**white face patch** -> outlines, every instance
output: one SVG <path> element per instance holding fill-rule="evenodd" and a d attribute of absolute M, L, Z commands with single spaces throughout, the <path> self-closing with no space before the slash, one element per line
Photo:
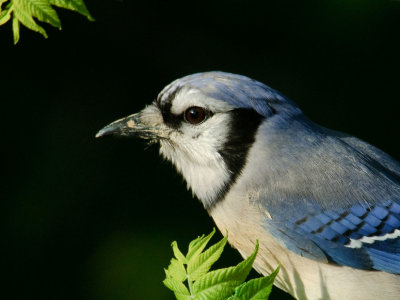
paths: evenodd
<path fill-rule="evenodd" d="M 229 129 L 227 125 L 230 121 L 230 115 L 225 113 L 215 113 L 214 115 L 202 123 L 197 125 L 183 123 L 178 130 L 170 132 L 169 139 L 160 139 L 160 153 L 174 164 L 179 172 L 184 176 L 188 186 L 198 198 L 202 201 L 205 206 L 210 206 L 230 178 L 230 174 L 224 161 L 218 150 L 222 148 L 227 138 Z"/>
<path fill-rule="evenodd" d="M 176 94 L 172 104 L 171 109 L 171 113 L 176 115 L 180 115 L 187 109 L 191 107 L 196 106 L 202 107 L 210 111 L 217 112 L 226 112 L 230 110 L 234 109 L 234 107 L 226 102 L 214 99 L 206 96 L 199 91 L 200 90 L 194 89 L 183 88 Z"/>
<path fill-rule="evenodd" d="M 195 88 L 182 87 L 174 93 L 174 89 L 161 97 L 158 101 L 141 112 L 141 121 L 150 126 L 160 128 L 160 154 L 168 160 L 172 162 L 185 179 L 188 187 L 202 202 L 205 207 L 211 207 L 219 197 L 223 196 L 231 180 L 235 175 L 228 167 L 226 159 L 226 146 L 230 137 L 233 115 L 231 111 L 237 108 L 229 103 L 205 95 Z M 207 118 L 202 123 L 192 124 L 186 121 L 180 116 L 189 108 L 194 106 L 201 107 L 210 112 Z M 174 120 L 172 125 L 163 121 L 167 118 Z"/>

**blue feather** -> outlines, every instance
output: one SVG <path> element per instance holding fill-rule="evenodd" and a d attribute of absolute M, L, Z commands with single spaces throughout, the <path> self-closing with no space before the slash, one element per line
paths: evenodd
<path fill-rule="evenodd" d="M 358 225 L 362 222 L 362 220 L 352 215 L 347 215 L 346 217 L 338 221 L 349 230 L 354 230 L 357 226 Z"/>
<path fill-rule="evenodd" d="M 321 249 L 325 255 L 327 259 L 338 264 L 357 268 L 382 270 L 388 272 L 400 274 L 400 236 L 393 238 L 384 235 L 388 234 L 392 234 L 396 229 L 400 229 L 399 215 L 394 213 L 398 211 L 396 203 L 390 203 L 386 206 L 366 207 L 357 204 L 350 208 L 345 212 L 341 209 L 337 211 L 330 210 L 305 216 L 299 219 L 286 222 L 282 221 L 278 224 L 284 228 L 285 236 L 291 240 L 289 249 L 304 256 L 314 257 L 315 256 L 322 257 L 318 251 L 314 252 L 317 248 Z M 314 243 L 318 248 L 310 246 L 310 242 Z M 303 250 L 308 242 L 307 253 Z M 363 237 L 369 239 L 364 241 Z M 298 244 L 300 240 L 302 245 Z"/>
<path fill-rule="evenodd" d="M 394 213 L 395 214 L 400 215 L 400 205 L 398 203 L 392 202 L 390 204 L 390 212 Z"/>
<path fill-rule="evenodd" d="M 382 221 L 375 216 L 374 216 L 372 212 L 370 212 L 364 219 L 364 221 L 373 227 L 376 227 L 380 225 Z"/>
<path fill-rule="evenodd" d="M 176 80 L 166 87 L 160 94 L 162 97 L 161 101 L 165 101 L 169 95 L 183 88 L 198 89 L 206 96 L 223 101 L 230 104 L 235 107 L 242 108 L 248 108 L 254 110 L 264 117 L 268 117 L 272 115 L 274 109 L 278 109 L 283 113 L 292 115 L 301 114 L 301 110 L 291 101 L 275 90 L 262 83 L 241 75 L 215 71 L 215 72 L 198 73 L 187 76 Z"/>
<path fill-rule="evenodd" d="M 341 235 L 345 233 L 345 232 L 349 230 L 349 228 L 338 222 L 335 222 L 331 223 L 330 227 L 336 232 Z"/>
<path fill-rule="evenodd" d="M 371 214 L 375 216 L 377 218 L 381 220 L 385 218 L 389 213 L 390 212 L 386 209 L 382 207 L 378 207 L 380 206 L 376 207 L 371 211 Z"/>
<path fill-rule="evenodd" d="M 350 213 L 358 217 L 362 217 L 367 211 L 367 209 L 366 208 L 361 206 L 357 204 L 352 207 L 351 206 Z"/>

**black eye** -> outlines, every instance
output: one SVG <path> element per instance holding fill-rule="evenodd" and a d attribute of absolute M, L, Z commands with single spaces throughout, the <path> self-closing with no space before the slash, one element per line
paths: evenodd
<path fill-rule="evenodd" d="M 195 106 L 188 108 L 184 113 L 184 120 L 192 124 L 198 124 L 205 120 L 207 116 L 207 112 L 202 108 L 200 107 Z"/>

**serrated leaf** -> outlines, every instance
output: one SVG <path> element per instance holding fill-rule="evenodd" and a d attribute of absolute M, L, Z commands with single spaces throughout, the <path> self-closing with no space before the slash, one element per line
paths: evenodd
<path fill-rule="evenodd" d="M 246 277 L 238 276 L 235 272 L 235 267 L 228 267 L 230 268 L 219 269 L 206 274 L 194 283 L 192 289 L 193 293 L 198 299 L 202 299 L 204 297 L 208 299 L 225 299 L 234 292 L 234 289 L 244 281 Z"/>
<path fill-rule="evenodd" d="M 182 263 L 180 262 L 176 259 L 172 258 L 170 264 L 167 269 L 166 272 L 167 277 L 171 277 L 181 282 L 183 282 L 186 278 L 186 271 Z"/>
<path fill-rule="evenodd" d="M 51 6 L 47 0 L 13 0 L 14 4 L 18 6 L 29 14 L 33 17 L 37 18 L 39 21 L 47 23 L 57 28 L 61 29 L 61 23 L 55 10 Z"/>
<path fill-rule="evenodd" d="M 274 280 L 279 271 L 280 267 L 278 266 L 275 271 L 268 276 L 254 279 L 244 283 L 235 289 L 235 295 L 231 299 L 244 300 L 264 300 L 268 299 L 270 292 L 271 292 Z"/>
<path fill-rule="evenodd" d="M 172 245 L 173 252 L 177 260 L 181 262 L 183 264 L 187 263 L 186 258 L 179 249 L 176 241 L 174 241 L 173 243 L 172 241 L 171 247 Z"/>
<path fill-rule="evenodd" d="M 189 254 L 195 245 L 199 243 L 200 240 L 204 239 L 205 235 L 204 234 L 200 236 L 190 242 L 188 248 L 188 253 L 186 254 Z"/>
<path fill-rule="evenodd" d="M 0 26 L 4 24 L 10 20 L 11 14 L 11 9 L 9 8 L 7 9 L 6 9 L 0 12 Z M 1 8 L 1 4 L 0 2 L 0 6 Z"/>
<path fill-rule="evenodd" d="M 180 294 L 175 293 L 175 296 L 177 300 L 193 300 L 193 298 L 191 296 Z"/>
<path fill-rule="evenodd" d="M 32 30 L 41 33 L 47 39 L 47 35 L 44 29 L 35 22 L 29 13 L 20 7 L 15 3 L 18 3 L 14 0 L 12 6 L 14 17 L 16 17 L 23 25 Z M 14 35 L 14 41 L 15 39 L 15 32 L 13 29 Z M 19 35 L 18 33 L 18 37 L 19 39 Z"/>
<path fill-rule="evenodd" d="M 255 249 L 253 253 L 248 258 L 237 265 L 238 266 L 216 270 L 208 273 L 199 278 L 193 285 L 192 290 L 195 295 L 201 297 L 204 295 L 210 296 L 213 295 L 210 299 L 214 299 L 213 297 L 219 296 L 218 292 L 226 298 L 234 292 L 234 288 L 239 285 L 245 280 L 249 273 L 251 269 L 256 255 L 258 250 L 258 241 L 257 241 Z"/>
<path fill-rule="evenodd" d="M 86 16 L 89 21 L 93 21 L 95 20 L 91 15 L 86 6 L 83 0 L 48 0 L 48 2 L 52 5 L 62 8 L 71 10 L 79 13 L 85 16 Z"/>
<path fill-rule="evenodd" d="M 186 259 L 188 263 L 189 263 L 191 259 L 195 259 L 204 249 L 207 245 L 210 239 L 211 239 L 215 232 L 215 228 L 213 228 L 213 231 L 208 235 L 204 237 L 204 235 L 201 236 L 189 243 L 188 252 L 186 256 Z"/>
<path fill-rule="evenodd" d="M 222 253 L 226 244 L 228 236 L 226 235 L 222 240 L 212 246 L 203 253 L 196 257 L 193 257 L 188 263 L 187 270 L 188 276 L 193 282 L 208 272 L 213 264 L 218 260 Z"/>
<path fill-rule="evenodd" d="M 178 295 L 182 297 L 184 297 L 180 299 L 187 299 L 184 296 L 185 296 L 189 297 L 188 299 L 190 299 L 190 293 L 189 292 L 187 288 L 182 282 L 178 281 L 171 277 L 164 279 L 163 283 L 165 286 L 174 292 L 179 300 Z"/>
<path fill-rule="evenodd" d="M 19 22 L 17 18 L 14 14 L 12 22 L 13 35 L 14 41 L 14 45 L 18 43 L 20 37 Z"/>
<path fill-rule="evenodd" d="M 233 292 L 235 288 L 241 282 L 233 281 L 227 281 L 229 282 L 224 282 L 218 285 L 208 289 L 204 290 L 193 297 L 193 299 L 198 300 L 210 300 L 208 299 L 217 300 L 226 300 Z"/>

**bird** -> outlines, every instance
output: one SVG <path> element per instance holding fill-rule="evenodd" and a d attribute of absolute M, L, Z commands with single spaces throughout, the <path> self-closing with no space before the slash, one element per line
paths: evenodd
<path fill-rule="evenodd" d="M 260 82 L 245 76 L 219 71 L 212 71 L 189 75 L 178 79 L 166 86 L 152 103 L 139 112 L 113 122 L 99 131 L 95 137 L 111 135 L 138 137 L 159 145 L 160 154 L 174 165 L 186 182 L 194 197 L 198 198 L 223 235 L 228 234 L 228 241 L 245 258 L 251 254 L 258 240 L 259 250 L 253 266 L 258 273 L 268 275 L 280 264 L 280 270 L 273 284 L 298 299 L 400 299 L 400 163 L 377 147 L 353 136 L 326 128 L 311 121 L 294 102 L 279 92 Z"/>

